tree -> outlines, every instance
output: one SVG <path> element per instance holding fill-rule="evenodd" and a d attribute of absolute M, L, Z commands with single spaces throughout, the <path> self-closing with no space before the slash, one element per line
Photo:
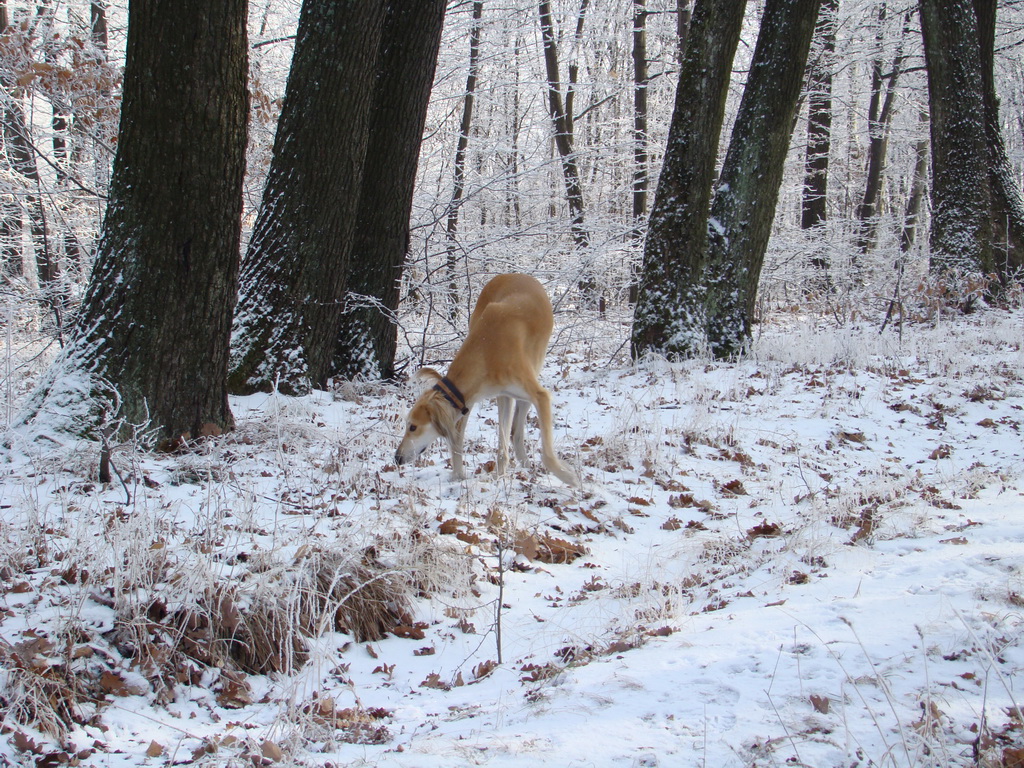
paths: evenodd
<path fill-rule="evenodd" d="M 812 54 L 808 66 L 807 80 L 808 102 L 808 120 L 801 216 L 801 227 L 806 230 L 815 228 L 824 224 L 827 218 L 828 171 L 831 147 L 832 107 L 832 90 L 839 2 L 835 0 L 824 1 L 812 42 Z M 815 266 L 825 267 L 828 263 L 820 256 L 815 256 Z"/>
<path fill-rule="evenodd" d="M 448 313 L 451 318 L 457 316 L 458 296 L 458 286 L 456 276 L 458 245 L 457 239 L 460 211 L 462 206 L 465 187 L 465 175 L 466 157 L 472 124 L 477 82 L 479 71 L 480 41 L 482 29 L 483 0 L 474 0 L 472 8 L 472 26 L 470 31 L 468 68 L 458 137 L 453 164 L 453 175 L 452 192 L 446 211 L 446 267 L 449 282 L 448 299 Z"/>
<path fill-rule="evenodd" d="M 347 295 L 338 333 L 331 374 L 344 378 L 359 376 L 393 378 L 396 349 L 397 329 L 394 318 L 399 302 L 399 282 L 409 243 L 410 218 L 418 157 L 441 36 L 446 0 L 419 0 L 413 3 L 391 0 L 386 13 L 367 152 L 362 178 L 358 212 L 347 281 Z"/>
<path fill-rule="evenodd" d="M 738 353 L 749 339 L 762 265 L 770 234 L 812 35 L 822 0 L 767 0 L 748 78 L 721 173 L 717 182 L 709 223 L 709 254 L 704 296 L 709 347 L 717 358 Z"/>
<path fill-rule="evenodd" d="M 997 5 L 995 0 L 974 0 L 974 7 L 978 23 L 985 133 L 989 159 L 988 163 L 993 210 L 993 243 L 998 273 L 1004 282 L 1021 279 L 1024 268 L 1024 198 L 1007 155 L 999 118 L 999 104 L 996 96 L 994 71 L 995 34 Z"/>
<path fill-rule="evenodd" d="M 147 421 L 168 438 L 212 433 L 233 425 L 225 385 L 230 325 L 236 286 L 247 113 L 246 0 L 152 0 L 132 4 L 129 15 L 122 112 L 109 201 L 94 266 L 73 339 L 32 401 L 33 416 L 39 417 L 51 408 L 85 403 L 86 428 L 95 427 L 104 398 L 120 403 L 119 417 L 136 424 Z"/>
<path fill-rule="evenodd" d="M 745 3 L 734 0 L 699 0 L 695 5 L 675 99 L 675 103 L 664 160 L 649 221 L 630 344 L 635 358 L 649 350 L 672 356 L 689 355 L 701 347 L 706 330 L 697 295 L 707 256 L 707 232 L 712 183 L 732 64 L 742 25 Z"/>
<path fill-rule="evenodd" d="M 896 85 L 902 71 L 905 58 L 904 42 L 909 29 L 911 14 L 907 13 L 897 47 L 888 74 L 883 74 L 882 46 L 883 34 L 882 28 L 887 14 L 886 3 L 881 3 L 878 16 L 879 28 L 877 35 L 879 50 L 872 64 L 872 80 L 868 119 L 869 142 L 865 191 L 856 213 L 858 226 L 857 247 L 862 254 L 874 247 L 878 223 L 884 167 L 886 162 L 890 130 L 895 108 Z"/>
<path fill-rule="evenodd" d="M 583 194 L 578 162 L 575 154 L 574 113 L 574 89 L 577 81 L 576 70 L 570 65 L 569 80 L 563 93 L 554 27 L 549 0 L 539 0 L 539 14 L 547 79 L 549 112 L 553 123 L 555 146 L 561 159 L 566 198 L 570 214 L 572 234 L 577 248 L 584 249 L 589 246 L 590 236 L 585 223 Z M 581 38 L 585 16 L 590 0 L 581 0 L 577 21 L 575 36 L 577 44 Z"/>
<path fill-rule="evenodd" d="M 985 113 L 977 17 L 971 0 L 920 0 L 920 13 L 928 75 L 932 149 L 932 191 L 931 267 L 936 272 L 958 271 L 992 273 L 996 270 L 993 246 L 992 196 L 988 173 L 989 154 L 986 142 Z"/>
<path fill-rule="evenodd" d="M 647 211 L 648 179 L 648 92 L 649 82 L 646 35 L 646 24 L 648 12 L 645 5 L 646 0 L 634 0 L 633 5 L 634 114 L 634 160 L 632 213 L 634 221 L 639 225 Z"/>
<path fill-rule="evenodd" d="M 324 386 L 332 370 L 361 193 L 385 11 L 385 0 L 305 0 L 301 9 L 293 58 L 261 206 L 241 271 L 239 300 L 234 322 L 229 387 L 235 394 L 278 389 L 287 394 L 303 394 L 315 386 Z"/>

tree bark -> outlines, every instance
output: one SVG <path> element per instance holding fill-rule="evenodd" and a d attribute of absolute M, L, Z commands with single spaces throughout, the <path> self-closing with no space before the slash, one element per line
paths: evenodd
<path fill-rule="evenodd" d="M 806 230 L 821 226 L 827 221 L 827 201 L 829 158 L 831 146 L 832 106 L 832 86 L 836 41 L 836 30 L 839 0 L 825 0 L 816 26 L 807 76 L 808 104 L 808 121 L 801 217 L 801 227 Z M 828 266 L 827 259 L 820 255 L 811 260 L 817 266 L 823 268 Z"/>
<path fill-rule="evenodd" d="M 997 0 L 974 0 L 974 7 L 978 23 L 985 130 L 989 158 L 988 162 L 993 210 L 993 246 L 997 272 L 1005 284 L 1010 280 L 1022 280 L 1024 267 L 1024 198 L 1015 174 L 1007 156 L 998 114 L 999 105 L 994 82 L 994 53 Z"/>
<path fill-rule="evenodd" d="M 716 357 L 727 357 L 739 352 L 749 339 L 763 259 L 769 239 L 812 35 L 822 0 L 767 0 L 748 78 L 727 153 L 715 191 L 710 220 L 708 269 L 704 277 L 707 286 L 706 301 L 708 346 Z"/>
<path fill-rule="evenodd" d="M 74 340 L 54 368 L 36 404 L 41 411 L 49 401 L 64 406 L 76 371 L 89 375 L 90 388 L 76 390 L 78 396 L 121 403 L 117 417 L 135 425 L 147 422 L 167 438 L 214 433 L 233 425 L 225 385 L 230 324 L 236 284 L 248 104 L 245 0 L 151 0 L 132 4 L 129 19 L 120 131 L 107 211 L 92 274 L 80 312 Z M 90 400 L 85 429 L 96 427 L 104 404 Z"/>
<path fill-rule="evenodd" d="M 876 239 L 884 168 L 886 161 L 890 128 L 894 111 L 896 87 L 905 59 L 903 49 L 910 22 L 910 16 L 908 12 L 899 43 L 887 77 L 883 78 L 881 50 L 872 65 L 872 92 L 869 108 L 868 126 L 869 138 L 867 171 L 864 195 L 856 213 L 858 233 L 857 246 L 860 253 L 866 253 L 874 247 Z M 885 19 L 885 3 L 879 13 L 880 28 Z M 879 49 L 882 45 L 882 34 L 879 30 Z"/>
<path fill-rule="evenodd" d="M 390 0 L 384 24 L 381 57 L 376 85 L 374 103 L 347 288 L 346 309 L 341 318 L 331 375 L 348 379 L 360 377 L 391 379 L 394 375 L 397 334 L 395 319 L 399 301 L 399 282 L 409 243 L 411 212 L 417 165 L 429 98 L 433 82 L 446 4 L 445 0 L 418 0 L 414 3 Z"/>
<path fill-rule="evenodd" d="M 676 357 L 690 355 L 704 347 L 705 318 L 701 308 L 701 285 L 707 254 L 708 217 L 715 166 L 734 54 L 739 40 L 746 3 L 742 0 L 698 0 L 694 8 L 686 54 L 681 68 L 665 156 L 650 217 L 631 336 L 631 348 L 634 359 L 649 351 Z"/>
<path fill-rule="evenodd" d="M 927 181 L 929 140 L 925 138 L 918 141 L 915 147 L 915 163 L 900 236 L 900 247 L 901 253 L 907 253 L 913 248 L 920 223 L 921 210 Z M 927 122 L 929 118 L 926 112 L 921 113 L 921 122 Z"/>
<path fill-rule="evenodd" d="M 996 270 L 993 249 L 992 197 L 988 173 L 989 154 L 986 142 L 985 115 L 977 19 L 971 0 L 919 0 L 929 87 L 929 108 L 931 120 L 932 178 L 931 270 L 939 274 L 952 271 L 992 273 Z"/>
<path fill-rule="evenodd" d="M 449 316 L 454 318 L 458 311 L 458 282 L 457 277 L 459 216 L 465 189 L 465 166 L 473 115 L 479 66 L 479 49 L 482 25 L 483 0 L 474 0 L 472 15 L 473 20 L 470 32 L 470 40 L 468 70 L 459 133 L 453 165 L 453 188 L 446 214 L 446 269 L 449 282 L 447 295 Z"/>
<path fill-rule="evenodd" d="M 571 111 L 573 88 L 572 77 L 564 99 L 560 77 L 558 55 L 549 0 L 539 0 L 539 11 L 547 79 L 549 112 L 553 122 L 555 145 L 561 160 L 567 202 L 570 214 L 572 234 L 576 247 L 582 249 L 589 247 L 590 237 L 585 225 L 583 192 L 574 145 L 573 116 Z M 578 23 L 578 28 L 582 26 L 588 0 L 582 0 Z"/>
<path fill-rule="evenodd" d="M 237 394 L 277 389 L 286 394 L 306 394 L 313 386 L 325 386 L 334 356 L 359 205 L 385 8 L 385 0 L 305 0 L 300 15 L 294 53 L 261 206 L 241 271 L 239 301 L 234 323 L 229 388 Z"/>
<path fill-rule="evenodd" d="M 647 211 L 648 179 L 648 90 L 649 82 L 646 43 L 646 28 L 647 10 L 645 6 L 646 0 L 633 0 L 633 42 L 634 82 L 634 161 L 632 213 L 635 226 L 639 226 Z"/>

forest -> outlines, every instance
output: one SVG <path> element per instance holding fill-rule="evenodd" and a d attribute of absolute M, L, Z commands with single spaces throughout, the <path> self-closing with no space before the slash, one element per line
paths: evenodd
<path fill-rule="evenodd" d="M 1017 687 L 1024 660 L 1019 412 L 1024 408 L 1024 195 L 1024 3 L 1019 0 L 447 0 L 0 0 L 0 312 L 5 341 L 0 496 L 0 754 L 2 765 L 461 765 L 1024 766 Z M 528 456 L 508 470 L 495 455 L 500 409 L 483 402 L 465 417 L 467 479 L 442 440 L 409 464 L 395 455 L 424 365 L 444 370 L 463 343 L 475 300 L 491 277 L 514 271 L 536 276 L 551 299 L 555 325 L 540 382 L 551 391 L 555 443 L 568 468 L 553 476 L 540 461 L 537 423 L 527 423 Z"/>

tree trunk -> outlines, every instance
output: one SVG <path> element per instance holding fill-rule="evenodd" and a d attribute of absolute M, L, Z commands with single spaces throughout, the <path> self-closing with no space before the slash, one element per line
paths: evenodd
<path fill-rule="evenodd" d="M 839 0 L 824 0 L 812 43 L 812 52 L 808 66 L 807 86 L 808 94 L 808 121 L 801 217 L 801 227 L 806 230 L 824 225 L 827 219 L 827 198 L 829 157 L 831 149 L 832 102 L 832 86 L 836 41 L 836 30 Z M 825 269 L 828 265 L 826 257 L 818 255 L 811 261 L 817 266 Z"/>
<path fill-rule="evenodd" d="M 414 3 L 390 0 L 385 18 L 378 75 L 347 288 L 346 309 L 341 319 L 331 375 L 350 379 L 358 376 L 391 379 L 394 375 L 397 334 L 395 319 L 399 301 L 399 283 L 409 243 L 411 211 L 418 159 L 444 19 L 446 0 L 418 0 Z"/>
<path fill-rule="evenodd" d="M 105 54 L 108 46 L 108 27 L 106 13 L 108 4 L 107 0 L 92 0 L 90 3 L 90 23 L 91 37 L 93 44 Z"/>
<path fill-rule="evenodd" d="M 646 0 L 633 0 L 633 42 L 634 82 L 634 161 L 632 214 L 635 226 L 639 228 L 647 210 L 648 178 L 648 90 L 649 82 L 646 43 L 646 28 L 647 10 L 645 6 Z"/>
<path fill-rule="evenodd" d="M 1010 280 L 1022 280 L 1024 267 L 1024 201 L 1019 183 L 1008 159 L 1001 131 L 998 110 L 999 105 L 994 83 L 994 53 L 997 0 L 973 0 L 978 23 L 982 85 L 986 138 L 993 210 L 993 245 L 997 271 L 1004 283 Z"/>
<path fill-rule="evenodd" d="M 556 148 L 561 159 L 567 202 L 570 214 L 572 234 L 576 246 L 581 249 L 589 247 L 590 238 L 584 220 L 584 201 L 577 159 L 574 148 L 573 116 L 570 110 L 572 102 L 572 78 L 564 101 L 560 78 L 557 48 L 549 0 L 539 0 L 539 11 L 548 88 L 549 110 L 554 126 Z M 577 26 L 581 25 L 587 4 L 587 0 L 583 0 Z"/>
<path fill-rule="evenodd" d="M 685 56 L 692 15 L 690 7 L 690 0 L 677 0 L 676 4 L 677 24 L 677 35 L 676 58 L 680 67 L 682 66 Z"/>
<path fill-rule="evenodd" d="M 90 375 L 90 387 L 73 391 L 75 395 L 121 403 L 117 416 L 132 424 L 147 423 L 168 438 L 212 433 L 233 425 L 225 387 L 231 314 L 236 286 L 248 102 L 245 0 L 152 0 L 130 6 L 120 130 L 109 201 L 93 270 L 71 346 L 51 371 L 46 400 L 65 407 L 79 371 Z M 95 427 L 105 404 L 91 400 L 86 428 Z"/>
<path fill-rule="evenodd" d="M 458 291 L 457 266 L 459 249 L 457 238 L 459 218 L 465 187 L 465 165 L 474 108 L 479 65 L 479 47 L 482 30 L 481 22 L 483 9 L 483 0 L 475 0 L 473 6 L 473 22 L 470 32 L 470 43 L 467 79 L 464 94 L 459 136 L 454 159 L 452 196 L 448 205 L 446 219 L 446 269 L 449 282 L 447 299 L 449 317 L 454 318 L 458 313 Z"/>
<path fill-rule="evenodd" d="M 901 253 L 908 253 L 913 247 L 916 237 L 926 185 L 928 165 L 928 152 L 929 142 L 927 138 L 922 138 L 915 146 L 915 163 L 901 231 L 900 244 Z M 926 112 L 922 112 L 921 117 L 922 122 L 928 121 L 928 116 Z"/>
<path fill-rule="evenodd" d="M 715 357 L 726 357 L 738 353 L 749 339 L 761 269 L 770 234 L 812 35 L 822 0 L 767 0 L 750 70 L 712 206 L 709 237 L 709 262 L 705 278 L 707 289 L 705 304 L 708 321 L 708 342 Z"/>
<path fill-rule="evenodd" d="M 630 345 L 634 359 L 649 351 L 676 357 L 692 354 L 704 346 L 705 325 L 700 300 L 700 289 L 706 258 L 708 219 L 715 165 L 734 55 L 741 31 L 745 7 L 743 0 L 698 0 L 694 9 L 686 54 L 680 72 L 664 161 L 649 222 Z"/>
<path fill-rule="evenodd" d="M 385 7 L 385 0 L 305 0 L 300 15 L 294 53 L 263 198 L 241 273 L 239 303 L 234 322 L 229 386 L 232 392 L 247 393 L 277 389 L 286 394 L 302 394 L 326 383 L 334 356 L 361 191 Z"/>
<path fill-rule="evenodd" d="M 929 108 L 931 120 L 932 176 L 931 269 L 940 274 L 951 271 L 993 273 L 995 269 L 993 246 L 992 203 L 988 172 L 989 153 L 986 143 L 985 114 L 977 19 L 971 0 L 920 0 L 920 12 L 929 84 Z"/>
<path fill-rule="evenodd" d="M 869 138 L 867 172 L 864 195 L 856 213 L 858 231 L 857 246 L 860 253 L 866 253 L 874 247 L 876 238 L 883 176 L 887 153 L 889 133 L 894 111 L 896 87 L 905 59 L 903 51 L 905 36 L 909 30 L 910 16 L 908 12 L 897 49 L 888 76 L 883 78 L 881 52 L 872 64 L 872 92 L 869 108 L 868 126 Z M 885 3 L 879 13 L 880 28 L 885 19 Z M 882 34 L 881 29 L 878 34 L 880 50 L 882 45 Z"/>

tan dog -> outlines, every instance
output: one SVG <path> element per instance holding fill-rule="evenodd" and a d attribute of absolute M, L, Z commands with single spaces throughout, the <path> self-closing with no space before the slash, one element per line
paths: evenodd
<path fill-rule="evenodd" d="M 458 479 L 463 479 L 463 443 L 469 411 L 480 400 L 497 397 L 499 415 L 497 471 L 501 475 L 508 467 L 508 443 L 511 436 L 518 462 L 525 465 L 526 455 L 523 439 L 526 418 L 530 404 L 536 408 L 541 432 L 543 464 L 547 470 L 569 485 L 579 487 L 579 480 L 575 472 L 561 461 L 554 452 L 550 393 L 537 382 L 553 326 L 552 305 L 542 285 L 535 278 L 521 274 L 505 274 L 493 278 L 482 290 L 470 319 L 468 334 L 445 376 L 425 367 L 417 375 L 436 380 L 434 386 L 419 397 L 408 415 L 405 434 L 396 453 L 396 464 L 412 462 L 438 437 L 444 437 L 451 451 L 453 474 Z"/>

